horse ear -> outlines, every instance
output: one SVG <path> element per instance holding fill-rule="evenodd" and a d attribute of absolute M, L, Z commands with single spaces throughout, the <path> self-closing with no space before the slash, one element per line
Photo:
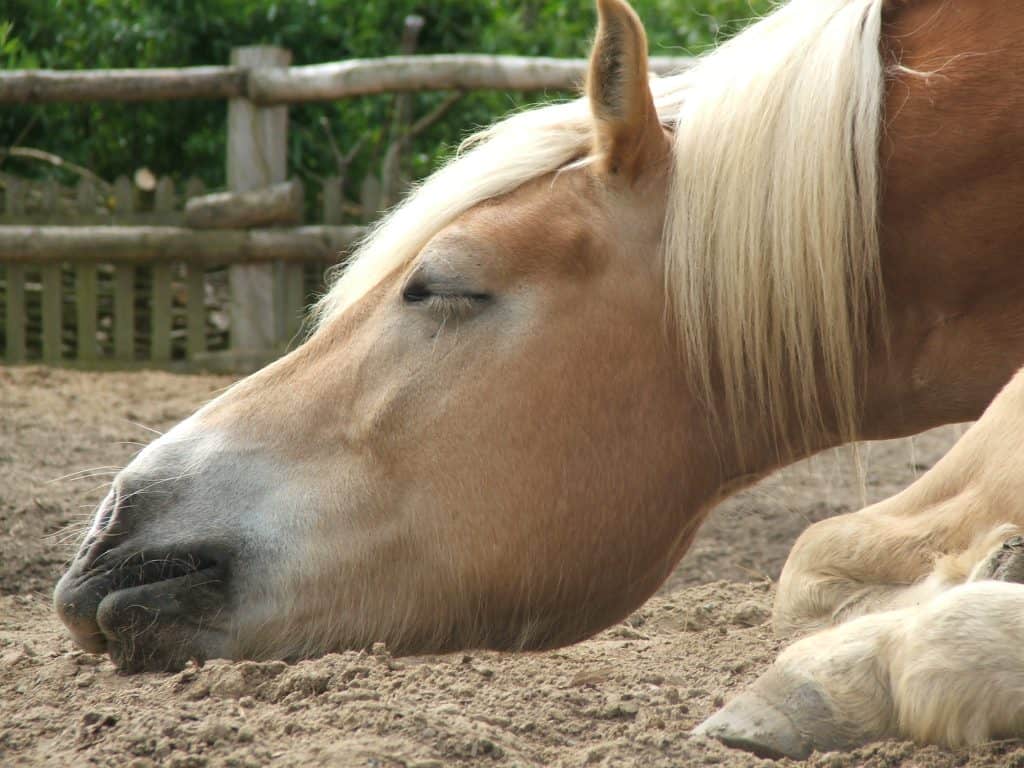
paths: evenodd
<path fill-rule="evenodd" d="M 667 144 L 654 104 L 648 81 L 647 39 L 643 26 L 637 15 L 625 0 L 596 0 L 599 20 L 594 46 L 591 54 L 586 89 L 595 123 L 595 152 L 599 169 L 608 174 L 619 176 L 630 182 L 638 177 L 649 164 L 661 158 Z"/>

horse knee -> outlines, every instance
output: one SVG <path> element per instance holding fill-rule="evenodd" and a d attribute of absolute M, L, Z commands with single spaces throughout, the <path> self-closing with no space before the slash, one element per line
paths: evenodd
<path fill-rule="evenodd" d="M 971 558 L 959 555 L 936 558 L 936 542 L 933 530 L 911 518 L 888 514 L 875 506 L 863 510 L 827 519 L 808 527 L 795 544 L 781 574 L 773 612 L 775 630 L 781 633 L 803 632 L 839 624 L 868 613 L 921 604 L 966 578 L 964 563 Z"/>
<path fill-rule="evenodd" d="M 844 543 L 848 538 L 846 532 L 851 522 L 851 515 L 842 515 L 812 524 L 797 538 L 780 575 L 773 607 L 772 622 L 776 632 L 786 635 L 822 628 L 831 625 L 833 613 L 849 596 L 852 581 L 847 574 L 846 564 L 842 555 Z"/>

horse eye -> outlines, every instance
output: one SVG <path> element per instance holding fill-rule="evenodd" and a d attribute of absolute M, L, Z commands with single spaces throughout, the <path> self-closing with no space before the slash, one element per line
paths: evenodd
<path fill-rule="evenodd" d="M 413 280 L 406 284 L 402 293 L 402 298 L 405 303 L 417 303 L 422 302 L 428 299 L 433 295 L 426 283 L 421 281 Z"/>
<path fill-rule="evenodd" d="M 433 290 L 425 280 L 412 278 L 405 286 L 402 291 L 402 298 L 404 302 L 409 304 L 422 303 L 434 298 L 443 299 L 460 299 L 475 302 L 486 302 L 492 298 L 491 294 L 483 292 L 476 292 L 461 290 L 450 290 L 445 289 Z"/>

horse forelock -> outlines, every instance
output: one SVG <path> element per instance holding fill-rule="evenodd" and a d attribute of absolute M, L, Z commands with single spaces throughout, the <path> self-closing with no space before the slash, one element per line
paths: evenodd
<path fill-rule="evenodd" d="M 857 420 L 857 375 L 874 319 L 882 316 L 882 297 L 877 235 L 878 183 L 877 153 L 884 89 L 879 44 L 883 0 L 792 0 L 679 74 L 650 81 L 660 121 L 674 130 L 674 171 L 662 251 L 668 299 L 678 324 L 693 388 L 743 446 L 741 430 L 755 422 L 769 428 L 780 450 L 793 438 L 810 440 L 828 423 L 844 438 L 854 436 Z M 470 137 L 450 162 L 433 174 L 370 231 L 314 311 L 319 324 L 344 311 L 389 274 L 411 260 L 433 236 L 467 210 L 544 175 L 588 161 L 593 143 L 593 119 L 588 101 L 579 99 L 520 112 Z"/>

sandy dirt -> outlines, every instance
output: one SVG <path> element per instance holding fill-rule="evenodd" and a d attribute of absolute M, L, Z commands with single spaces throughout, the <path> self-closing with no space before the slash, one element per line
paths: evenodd
<path fill-rule="evenodd" d="M 106 474 L 82 479 L 64 476 L 83 469 L 119 467 L 152 435 L 148 428 L 165 429 L 230 381 L 215 377 L 181 377 L 155 373 L 91 374 L 34 368 L 0 369 L 0 765 L 280 766 L 602 766 L 769 765 L 764 760 L 689 736 L 687 732 L 765 668 L 781 647 L 767 625 L 775 578 L 795 537 L 810 522 L 860 506 L 861 494 L 849 462 L 827 454 L 778 474 L 720 507 L 665 588 L 624 623 L 574 647 L 544 654 L 508 655 L 478 652 L 437 657 L 392 658 L 385 649 L 337 654 L 297 664 L 214 661 L 173 674 L 119 675 L 107 660 L 76 651 L 49 610 L 49 593 L 102 491 Z M 846 754 L 815 754 L 807 763 L 814 766 L 1024 766 L 1024 745 L 1015 741 L 955 752 L 886 741 Z M 963 429 L 952 426 L 906 441 L 873 444 L 866 452 L 869 500 L 891 495 L 936 461 Z"/>

